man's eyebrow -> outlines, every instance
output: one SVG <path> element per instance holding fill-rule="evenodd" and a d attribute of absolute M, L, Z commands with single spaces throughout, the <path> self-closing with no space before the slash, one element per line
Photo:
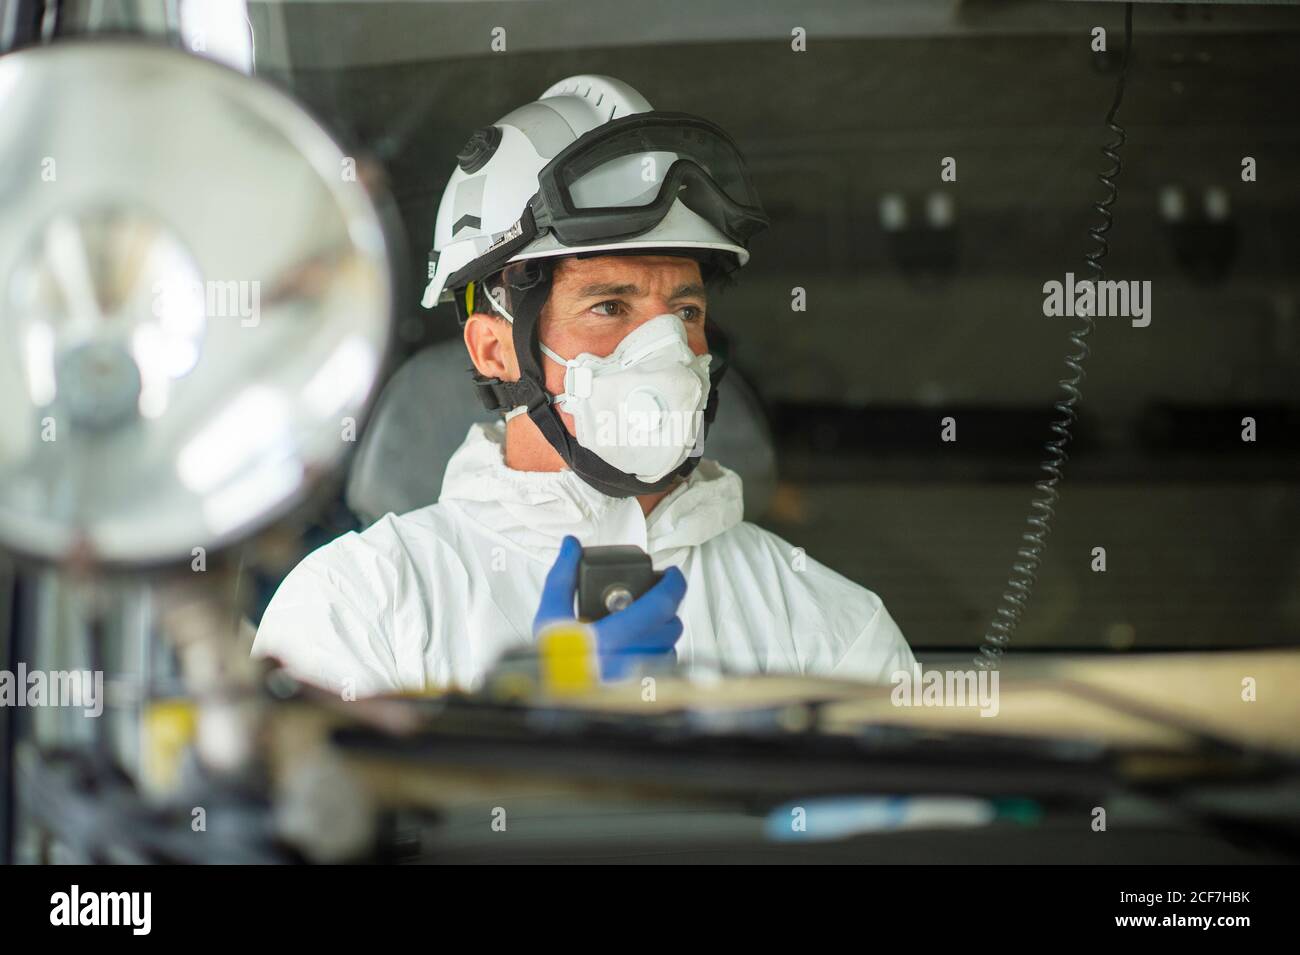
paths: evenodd
<path fill-rule="evenodd" d="M 626 296 L 634 298 L 642 296 L 644 292 L 641 287 L 633 283 L 616 284 L 612 283 L 596 283 L 582 287 L 577 294 L 579 298 L 614 296 Z M 692 297 L 704 297 L 706 293 L 705 287 L 699 283 L 687 283 L 677 287 L 668 298 L 671 300 Z"/>
<path fill-rule="evenodd" d="M 583 298 L 605 296 L 627 296 L 636 297 L 643 294 L 641 288 L 635 284 L 596 283 L 585 286 L 578 291 L 578 297 Z"/>

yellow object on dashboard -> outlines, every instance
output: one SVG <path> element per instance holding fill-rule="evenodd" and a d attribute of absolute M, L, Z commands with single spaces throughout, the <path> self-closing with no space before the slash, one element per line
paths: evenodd
<path fill-rule="evenodd" d="M 599 685 L 598 661 L 595 651 L 595 644 L 590 627 L 576 620 L 551 625 L 543 629 L 538 638 L 539 661 L 542 689 L 545 694 L 552 696 L 569 696 L 588 692 Z"/>

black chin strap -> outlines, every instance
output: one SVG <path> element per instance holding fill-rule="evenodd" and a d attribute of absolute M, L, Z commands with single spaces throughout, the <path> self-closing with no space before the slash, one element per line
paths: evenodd
<path fill-rule="evenodd" d="M 551 269 L 546 260 L 538 260 L 523 271 L 524 275 L 511 283 L 511 309 L 514 319 L 512 332 L 516 355 L 520 365 L 520 380 L 510 382 L 474 373 L 474 382 L 481 401 L 489 410 L 505 412 L 524 405 L 530 418 L 569 467 L 591 486 L 607 496 L 620 498 L 660 492 L 669 489 L 677 480 L 690 474 L 698 464 L 700 456 L 690 455 L 678 468 L 650 484 L 615 468 L 594 452 L 584 447 L 568 431 L 545 386 L 538 328 L 541 313 L 551 288 Z M 713 361 L 710 370 L 710 390 L 704 413 L 701 440 L 705 439 L 716 414 L 718 397 L 717 389 L 727 363 Z"/>

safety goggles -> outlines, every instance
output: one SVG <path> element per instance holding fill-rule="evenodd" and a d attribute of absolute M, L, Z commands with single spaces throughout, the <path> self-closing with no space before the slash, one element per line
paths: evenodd
<path fill-rule="evenodd" d="M 551 231 L 567 247 L 631 239 L 647 233 L 660 223 L 678 200 L 742 249 L 768 222 L 737 146 L 720 127 L 700 117 L 672 112 L 645 112 L 610 121 L 579 138 L 556 155 L 538 174 L 539 187 L 517 225 L 476 261 L 449 279 L 448 285 L 460 284 L 457 280 L 482 276 L 500 267 L 539 236 Z"/>
<path fill-rule="evenodd" d="M 648 112 L 614 120 L 585 135 L 557 154 L 539 174 L 539 191 L 530 204 L 538 229 L 550 228 L 566 246 L 635 237 L 649 231 L 663 219 L 676 198 L 741 246 L 768 222 L 736 145 L 718 126 L 701 118 L 682 113 Z"/>

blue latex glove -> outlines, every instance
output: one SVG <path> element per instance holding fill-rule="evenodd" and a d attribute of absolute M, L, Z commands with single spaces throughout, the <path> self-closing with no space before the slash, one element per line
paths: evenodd
<path fill-rule="evenodd" d="M 595 634 L 602 680 L 619 679 L 628 674 L 638 662 L 649 659 L 659 662 L 671 662 L 676 660 L 675 644 L 683 632 L 683 625 L 676 613 L 686 591 L 686 582 L 678 567 L 669 567 L 656 585 L 625 608 L 590 624 Z M 582 547 L 574 536 L 565 536 L 558 556 L 547 577 L 534 623 L 534 635 L 550 622 L 575 620 L 574 603 Z"/>

